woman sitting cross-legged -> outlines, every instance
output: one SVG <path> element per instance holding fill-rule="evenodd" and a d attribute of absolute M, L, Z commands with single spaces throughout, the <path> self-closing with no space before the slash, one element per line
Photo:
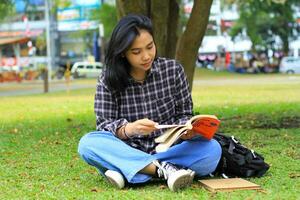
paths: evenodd
<path fill-rule="evenodd" d="M 195 175 L 204 176 L 214 171 L 219 161 L 221 154 L 220 145 L 214 140 L 207 140 L 198 136 L 191 130 L 182 136 L 179 141 L 165 152 L 155 152 L 156 143 L 154 139 L 162 134 L 162 130 L 155 129 L 155 124 L 183 124 L 192 117 L 192 101 L 185 73 L 182 66 L 174 60 L 157 56 L 156 48 L 150 19 L 141 15 L 128 15 L 120 20 L 114 29 L 109 42 L 105 59 L 105 68 L 99 78 L 95 96 L 94 109 L 96 117 L 97 130 L 83 136 L 79 143 L 78 151 L 83 160 L 95 167 L 113 184 L 119 188 L 123 188 L 126 182 L 134 184 L 147 182 L 154 177 L 165 179 L 169 188 L 173 191 L 189 186 L 192 182 Z"/>

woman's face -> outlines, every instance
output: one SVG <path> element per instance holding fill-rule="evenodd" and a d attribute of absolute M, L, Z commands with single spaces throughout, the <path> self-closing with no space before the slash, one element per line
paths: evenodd
<path fill-rule="evenodd" d="M 153 38 L 151 34 L 145 30 L 140 30 L 140 35 L 137 36 L 130 47 L 125 53 L 125 57 L 126 57 L 131 66 L 131 74 L 134 75 L 140 74 L 138 75 L 144 74 L 151 68 L 156 52 L 156 47 L 154 43 Z"/>

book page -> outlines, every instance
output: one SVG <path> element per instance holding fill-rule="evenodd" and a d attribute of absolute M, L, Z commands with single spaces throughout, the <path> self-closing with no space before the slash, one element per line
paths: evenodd
<path fill-rule="evenodd" d="M 171 128 L 181 126 L 186 126 L 184 125 L 155 125 L 155 128 L 160 129 Z"/>
<path fill-rule="evenodd" d="M 156 144 L 157 143 L 161 143 L 164 142 L 170 137 L 175 133 L 173 132 L 175 132 L 181 127 L 183 126 L 176 126 L 176 127 L 169 129 L 161 135 L 155 139 Z"/>
<path fill-rule="evenodd" d="M 171 147 L 174 143 L 176 141 L 185 133 L 188 128 L 184 126 L 185 127 L 179 127 L 179 129 L 172 134 L 171 137 L 168 137 L 167 140 L 162 143 L 158 144 L 156 148 L 156 152 L 161 152 L 165 151 Z"/>

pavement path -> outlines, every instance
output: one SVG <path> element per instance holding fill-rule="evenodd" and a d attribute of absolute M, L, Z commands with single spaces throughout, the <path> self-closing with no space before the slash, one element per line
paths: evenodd
<path fill-rule="evenodd" d="M 213 86 L 232 85 L 243 85 L 276 84 L 291 84 L 300 87 L 300 76 L 298 75 L 249 75 L 251 76 L 228 77 L 214 77 L 212 78 L 200 77 L 194 80 L 194 85 L 209 85 Z M 39 80 L 33 81 L 24 81 L 20 83 L 13 82 L 7 83 L 0 83 L 0 96 L 14 96 L 36 94 L 40 94 L 44 93 L 43 81 Z M 71 90 L 90 88 L 96 88 L 96 79 L 75 79 L 71 80 L 69 88 Z M 49 92 L 67 91 L 68 87 L 64 80 L 52 80 L 49 87 Z"/>
<path fill-rule="evenodd" d="M 36 94 L 40 94 L 44 93 L 44 84 L 42 80 L 36 80 L 32 81 L 24 81 L 20 83 L 14 82 L 0 83 L 0 97 L 7 96 L 16 96 L 25 95 Z M 73 90 L 89 88 L 95 88 L 96 86 L 96 80 L 91 79 L 88 79 L 84 80 L 72 80 L 69 85 L 69 90 Z M 66 91 L 68 90 L 68 86 L 64 80 L 52 80 L 49 84 L 49 93 L 53 92 L 62 91 Z"/>
<path fill-rule="evenodd" d="M 224 85 L 237 85 L 235 84 L 242 85 L 256 85 L 277 84 L 295 84 L 299 86 L 300 88 L 300 76 L 298 75 L 274 75 L 276 76 L 270 75 L 252 75 L 254 76 L 236 77 L 225 77 L 209 79 L 204 79 L 206 78 L 194 80 L 193 84 L 196 85 L 209 85 L 213 86 Z"/>

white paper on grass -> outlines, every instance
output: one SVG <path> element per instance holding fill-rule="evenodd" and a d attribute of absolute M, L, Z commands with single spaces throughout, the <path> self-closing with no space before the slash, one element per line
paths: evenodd
<path fill-rule="evenodd" d="M 159 125 L 155 125 L 155 128 L 160 129 L 171 128 L 181 126 L 179 125 L 161 125 L 157 124 Z M 184 126 L 183 124 L 182 126 Z"/>

